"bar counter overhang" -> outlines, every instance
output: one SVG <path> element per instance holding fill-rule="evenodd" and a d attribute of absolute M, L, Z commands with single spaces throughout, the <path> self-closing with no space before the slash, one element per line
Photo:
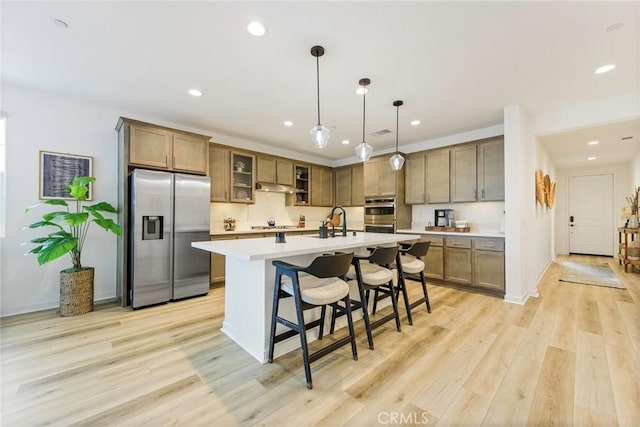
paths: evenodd
<path fill-rule="evenodd" d="M 286 236 L 286 243 L 276 243 L 274 237 L 193 242 L 193 247 L 226 256 L 225 267 L 225 316 L 221 330 L 261 363 L 266 363 L 267 356 L 275 271 L 271 262 L 276 259 L 299 265 L 307 265 L 318 255 L 337 251 L 364 252 L 367 247 L 374 247 L 378 245 L 393 245 L 400 241 L 408 241 L 419 239 L 418 235 L 358 232 L 354 235 L 332 237 L 321 239 L 314 235 Z M 278 346 L 276 356 L 300 347 L 299 337 L 293 337 Z M 284 304 L 280 309 L 292 318 L 295 316 L 293 306 Z M 317 338 L 310 334 L 309 342 Z M 315 312 L 309 316 L 318 316 Z"/>

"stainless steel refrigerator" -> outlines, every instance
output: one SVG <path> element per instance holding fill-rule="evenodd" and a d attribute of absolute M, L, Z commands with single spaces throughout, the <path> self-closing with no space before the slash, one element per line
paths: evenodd
<path fill-rule="evenodd" d="M 209 285 L 210 258 L 208 253 L 191 247 L 191 242 L 210 240 L 210 178 L 198 176 L 140 169 L 135 169 L 130 176 L 130 228 L 129 285 L 132 307 L 136 308 L 208 293 Z"/>

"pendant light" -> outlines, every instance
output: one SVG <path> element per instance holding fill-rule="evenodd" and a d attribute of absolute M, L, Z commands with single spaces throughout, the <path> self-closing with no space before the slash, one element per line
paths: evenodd
<path fill-rule="evenodd" d="M 366 78 L 359 79 L 359 84 L 363 89 L 363 120 L 362 141 L 355 149 L 356 156 L 363 162 L 369 160 L 371 156 L 373 151 L 373 147 L 365 141 L 365 126 L 366 104 L 366 97 L 367 87 L 370 83 L 370 79 Z"/>
<path fill-rule="evenodd" d="M 312 56 L 316 57 L 317 73 L 317 112 L 318 120 L 317 125 L 310 130 L 309 135 L 315 148 L 324 148 L 327 146 L 330 135 L 330 130 L 320 124 L 320 95 L 319 72 L 319 57 L 324 55 L 324 48 L 321 46 L 313 46 L 310 51 Z"/>
<path fill-rule="evenodd" d="M 393 106 L 395 106 L 397 110 L 396 136 L 395 154 L 389 158 L 389 162 L 391 167 L 395 172 L 401 169 L 405 161 L 404 157 L 398 152 L 398 140 L 399 118 L 399 107 L 403 105 L 403 100 L 397 100 L 393 102 Z"/>

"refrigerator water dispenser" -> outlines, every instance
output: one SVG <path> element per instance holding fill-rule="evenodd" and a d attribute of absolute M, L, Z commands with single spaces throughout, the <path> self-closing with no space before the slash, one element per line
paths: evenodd
<path fill-rule="evenodd" d="M 143 231 L 142 240 L 159 240 L 163 239 L 163 216 L 143 216 L 143 228 L 142 226 Z"/>

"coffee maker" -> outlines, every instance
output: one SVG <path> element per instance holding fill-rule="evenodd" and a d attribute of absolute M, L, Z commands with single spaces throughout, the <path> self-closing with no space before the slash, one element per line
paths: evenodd
<path fill-rule="evenodd" d="M 454 227 L 454 209 L 435 209 L 434 218 L 434 225 L 441 227 Z"/>

